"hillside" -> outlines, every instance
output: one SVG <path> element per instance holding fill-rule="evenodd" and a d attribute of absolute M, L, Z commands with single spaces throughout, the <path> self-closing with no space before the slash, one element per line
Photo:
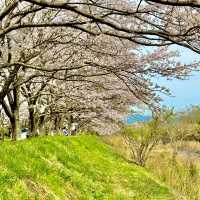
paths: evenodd
<path fill-rule="evenodd" d="M 168 189 L 155 181 L 144 169 L 132 164 L 129 164 L 111 150 L 110 147 L 103 143 L 100 138 L 93 136 L 77 136 L 73 137 L 52 137 L 36 138 L 29 140 L 13 143 L 5 142 L 0 145 L 0 200 L 26 200 L 37 199 L 78 200 L 172 200 L 173 198 Z"/>

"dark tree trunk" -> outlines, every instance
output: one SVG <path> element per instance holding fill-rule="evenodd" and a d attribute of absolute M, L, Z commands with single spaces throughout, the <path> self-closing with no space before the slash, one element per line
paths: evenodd
<path fill-rule="evenodd" d="M 32 108 L 29 108 L 29 133 L 31 137 L 36 136 L 37 135 L 36 130 L 36 124 L 35 115 L 34 108 L 30 107 Z"/>
<path fill-rule="evenodd" d="M 7 95 L 9 104 L 4 100 L 2 101 L 2 105 L 6 114 L 8 117 L 10 121 L 11 125 L 11 138 L 12 140 L 16 140 L 17 139 L 17 135 L 19 131 L 19 124 L 20 126 L 19 119 L 19 87 L 17 86 L 13 89 L 12 94 L 10 91 Z"/>
<path fill-rule="evenodd" d="M 13 112 L 13 116 L 11 117 L 9 117 L 9 119 L 11 126 L 11 139 L 15 141 L 17 139 L 17 135 L 19 132 L 20 125 L 19 120 L 19 110 L 16 110 Z"/>
<path fill-rule="evenodd" d="M 62 124 L 62 115 L 56 114 L 54 121 L 55 126 L 54 127 L 54 128 L 56 132 L 56 134 L 59 133 L 62 127 L 61 128 Z"/>
<path fill-rule="evenodd" d="M 59 131 L 59 115 L 57 113 L 54 119 L 54 123 L 55 127 L 54 128 L 57 134 Z"/>
<path fill-rule="evenodd" d="M 4 110 L 10 121 L 11 125 L 11 138 L 12 140 L 16 140 L 17 139 L 17 135 L 19 131 L 19 92 L 20 88 L 18 84 L 18 72 L 20 69 L 20 65 L 16 65 L 12 71 L 10 71 L 9 75 L 6 80 L 1 90 L 0 95 L 0 101 Z M 10 39 L 7 35 L 7 43 L 8 53 L 7 62 L 10 63 L 12 59 L 11 48 L 12 48 L 11 45 Z M 11 85 L 15 87 L 14 88 L 12 91 L 9 91 L 9 89 Z M 5 100 L 6 94 L 8 98 L 8 104 Z"/>
<path fill-rule="evenodd" d="M 11 119 L 12 137 L 11 135 L 12 139 L 12 140 L 16 140 L 17 139 L 17 135 L 19 131 L 20 126 L 19 117 L 19 86 L 15 86 L 15 88 L 13 90 L 13 101 L 11 105 L 11 110 L 13 114 L 13 119 Z"/>
<path fill-rule="evenodd" d="M 10 118 L 11 126 L 11 138 L 14 142 L 17 138 L 17 135 L 19 131 L 19 118 L 15 117 L 11 119 Z"/>

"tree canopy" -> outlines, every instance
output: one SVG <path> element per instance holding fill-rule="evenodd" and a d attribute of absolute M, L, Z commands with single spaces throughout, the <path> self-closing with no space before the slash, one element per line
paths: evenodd
<path fill-rule="evenodd" d="M 18 132 L 21 109 L 25 111 L 29 122 L 29 128 L 34 136 L 38 126 L 54 122 L 54 130 L 60 129 L 65 117 L 69 126 L 75 121 L 97 129 L 105 128 L 105 124 L 111 121 L 113 126 L 119 126 L 130 105 L 142 102 L 156 109 L 160 101 L 159 92 L 170 94 L 168 89 L 153 82 L 151 77 L 161 77 L 183 79 L 198 67 L 198 63 L 184 65 L 177 61 L 178 54 L 169 50 L 168 46 L 172 44 L 178 44 L 199 53 L 199 9 L 190 5 L 183 7 L 176 6 L 167 1 L 101 0 L 91 0 L 43 1 L 31 0 L 13 1 L 3 0 L 0 4 L 0 41 L 1 45 L 0 56 L 0 103 L 9 119 L 12 125 L 13 139 Z M 146 46 L 154 47 L 148 52 L 143 51 Z"/>

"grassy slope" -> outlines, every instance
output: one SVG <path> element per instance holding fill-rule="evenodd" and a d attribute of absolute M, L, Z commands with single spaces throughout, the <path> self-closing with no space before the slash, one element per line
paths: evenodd
<path fill-rule="evenodd" d="M 144 169 L 126 162 L 111 150 L 107 145 L 102 142 L 100 138 L 93 136 L 79 136 L 77 137 L 52 137 L 38 138 L 30 140 L 13 143 L 2 143 L 0 146 L 0 199 L 11 200 L 9 199 L 18 200 L 25 199 L 29 200 L 34 199 L 59 199 L 63 200 L 67 199 L 72 200 L 129 200 L 172 200 L 173 198 L 168 189 L 155 181 L 151 177 Z"/>

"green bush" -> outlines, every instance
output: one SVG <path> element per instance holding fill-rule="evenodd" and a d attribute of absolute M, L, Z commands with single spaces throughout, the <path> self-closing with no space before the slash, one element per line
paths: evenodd
<path fill-rule="evenodd" d="M 144 166 L 147 160 L 150 153 L 153 149 L 158 143 L 160 141 L 165 138 L 168 134 L 166 127 L 169 122 L 172 118 L 173 114 L 172 110 L 164 110 L 160 113 L 157 113 L 154 115 L 152 120 L 147 123 L 141 123 L 134 127 L 135 126 L 127 126 L 122 129 L 122 134 L 126 143 L 129 147 L 131 151 L 132 155 L 132 159 L 139 165 Z"/>

